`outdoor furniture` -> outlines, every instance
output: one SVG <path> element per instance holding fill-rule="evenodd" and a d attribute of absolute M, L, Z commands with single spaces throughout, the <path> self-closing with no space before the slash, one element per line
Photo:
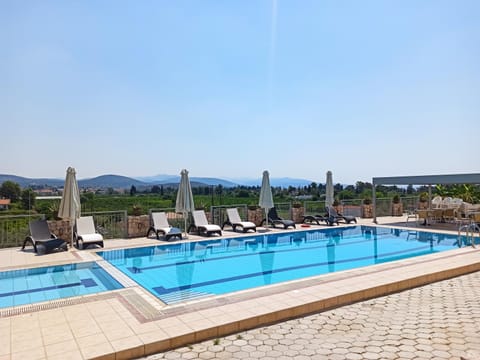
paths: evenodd
<path fill-rule="evenodd" d="M 197 231 L 200 235 L 204 235 L 209 236 L 213 234 L 217 234 L 221 236 L 222 234 L 220 226 L 213 224 L 209 224 L 205 214 L 204 210 L 196 210 L 192 212 L 193 218 L 193 224 L 189 228 L 189 232 L 193 230 L 193 231 Z"/>
<path fill-rule="evenodd" d="M 30 235 L 26 237 L 23 243 L 21 250 L 24 250 L 26 245 L 29 243 L 32 245 L 35 253 L 43 254 L 49 252 L 56 250 L 67 250 L 68 248 L 66 241 L 58 238 L 50 232 L 47 221 L 45 220 L 37 220 L 29 223 Z"/>
<path fill-rule="evenodd" d="M 305 215 L 303 219 L 302 223 L 307 224 L 311 224 L 316 223 L 317 225 L 321 225 L 320 223 L 321 221 L 326 223 L 326 224 L 331 226 L 332 225 L 336 222 L 335 219 L 328 216 L 325 216 L 317 214 L 315 215 Z"/>
<path fill-rule="evenodd" d="M 291 227 L 296 228 L 295 222 L 291 220 L 282 219 L 278 214 L 276 208 L 274 207 L 269 210 L 268 215 L 268 223 L 272 224 L 273 227 L 277 227 L 275 226 L 278 225 L 283 226 L 284 229 L 286 229 L 291 226 Z M 262 225 L 266 222 L 266 218 L 262 220 Z"/>
<path fill-rule="evenodd" d="M 167 242 L 172 238 L 177 237 L 182 241 L 182 232 L 179 228 L 173 227 L 168 223 L 167 217 L 165 212 L 153 212 L 151 214 L 152 226 L 148 229 L 146 237 L 149 237 L 151 232 L 155 233 L 157 239 L 160 239 L 161 234 Z"/>
<path fill-rule="evenodd" d="M 337 222 L 337 224 L 340 220 L 345 223 L 349 224 L 352 222 L 357 223 L 357 219 L 353 216 L 349 216 L 338 213 L 336 209 L 332 206 L 325 207 L 329 217 L 329 218 L 332 217 L 332 221 Z"/>
<path fill-rule="evenodd" d="M 231 226 L 233 229 L 233 231 L 236 231 L 236 227 L 240 227 L 244 233 L 250 230 L 256 231 L 256 226 L 253 222 L 247 221 L 242 221 L 238 212 L 238 208 L 229 208 L 225 210 L 227 211 L 228 220 L 223 224 L 222 229 L 223 229 L 225 225 Z"/>
<path fill-rule="evenodd" d="M 100 247 L 104 247 L 103 236 L 96 232 L 92 215 L 91 216 L 81 217 L 76 220 L 75 239 L 76 237 L 76 247 L 79 249 L 84 249 L 92 245 L 99 245 Z"/>
<path fill-rule="evenodd" d="M 406 220 L 405 225 L 408 226 L 408 223 L 410 219 L 414 219 L 412 220 L 415 221 L 416 225 L 418 225 L 418 222 L 417 211 L 413 209 L 407 209 L 407 216 Z"/>

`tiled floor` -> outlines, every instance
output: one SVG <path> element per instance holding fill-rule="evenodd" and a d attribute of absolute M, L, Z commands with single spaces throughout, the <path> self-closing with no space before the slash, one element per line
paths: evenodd
<path fill-rule="evenodd" d="M 135 286 L 94 296 L 89 296 L 39 305 L 26 306 L 0 312 L 0 359 L 127 359 L 151 354 L 213 338 L 217 338 L 263 325 L 323 311 L 361 300 L 374 298 L 386 293 L 391 293 L 455 276 L 480 270 L 480 252 L 470 247 L 424 257 L 321 276 L 311 279 L 302 280 L 195 301 L 175 306 L 166 306 L 141 288 Z M 97 256 L 91 251 L 58 253 L 45 256 L 36 256 L 32 253 L 9 249 L 0 251 L 0 270 L 22 267 L 81 261 L 90 261 Z M 158 244 L 156 239 L 107 240 L 106 247 L 111 248 Z M 394 222 L 396 218 L 382 219 L 381 223 Z"/>

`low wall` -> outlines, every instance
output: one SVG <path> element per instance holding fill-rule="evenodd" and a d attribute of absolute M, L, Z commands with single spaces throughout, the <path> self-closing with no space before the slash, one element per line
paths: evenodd
<path fill-rule="evenodd" d="M 303 205 L 302 207 L 292 207 L 292 220 L 296 223 L 302 223 L 304 218 L 304 213 L 305 213 Z"/>
<path fill-rule="evenodd" d="M 247 215 L 247 221 L 251 221 L 251 222 L 255 223 L 256 226 L 261 226 L 261 222 L 265 219 L 265 210 L 261 208 L 253 210 L 249 209 L 248 208 Z"/>
<path fill-rule="evenodd" d="M 143 215 L 139 216 L 128 216 L 127 229 L 128 238 L 145 237 L 150 226 L 150 219 L 149 215 Z M 59 238 L 63 239 L 69 242 L 72 237 L 72 231 L 71 226 L 69 220 L 53 220 L 48 222 L 50 232 L 55 235 Z"/>

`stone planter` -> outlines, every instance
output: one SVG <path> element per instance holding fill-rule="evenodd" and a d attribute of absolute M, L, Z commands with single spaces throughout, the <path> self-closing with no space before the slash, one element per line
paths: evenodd
<path fill-rule="evenodd" d="M 362 218 L 373 218 L 373 205 L 371 204 L 363 204 L 362 207 Z"/>
<path fill-rule="evenodd" d="M 342 205 L 335 205 L 337 206 L 333 206 L 337 212 L 337 213 L 342 214 L 344 214 L 344 206 Z"/>
<path fill-rule="evenodd" d="M 139 216 L 128 216 L 127 230 L 129 239 L 130 238 L 139 237 L 145 237 L 150 226 L 150 219 L 149 215 L 141 215 Z"/>
<path fill-rule="evenodd" d="M 65 240 L 69 245 L 72 239 L 72 230 L 71 225 L 69 220 L 50 220 L 52 221 L 47 221 L 49 228 L 50 232 L 55 235 L 59 238 Z"/>
<path fill-rule="evenodd" d="M 428 209 L 428 201 L 420 201 L 419 203 L 418 201 L 417 208 L 420 209 Z"/>
<path fill-rule="evenodd" d="M 301 223 L 303 222 L 304 214 L 304 208 L 303 206 L 301 207 L 292 207 L 292 220 L 296 223 Z"/>
<path fill-rule="evenodd" d="M 265 210 L 261 208 L 256 208 L 258 209 L 248 209 L 247 212 L 247 221 L 251 221 L 251 222 L 255 223 L 256 226 L 261 226 L 261 223 L 264 218 L 265 220 Z"/>
<path fill-rule="evenodd" d="M 403 204 L 401 203 L 392 203 L 392 216 L 403 216 Z"/>

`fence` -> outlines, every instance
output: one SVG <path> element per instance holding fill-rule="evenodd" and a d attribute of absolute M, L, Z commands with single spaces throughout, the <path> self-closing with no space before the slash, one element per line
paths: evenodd
<path fill-rule="evenodd" d="M 175 208 L 151 208 L 153 209 L 149 209 L 149 215 L 154 212 L 165 212 L 169 223 L 171 226 L 176 227 L 180 229 L 184 229 L 185 225 L 185 220 L 183 214 L 175 212 Z M 187 230 L 192 222 L 191 216 L 189 213 L 187 216 Z"/>
<path fill-rule="evenodd" d="M 351 199 L 347 200 L 341 200 L 340 203 L 344 209 L 342 214 L 348 216 L 363 217 L 362 206 L 365 200 L 361 199 Z M 391 216 L 392 212 L 393 198 L 376 198 L 376 216 Z M 313 215 L 316 214 L 325 214 L 325 201 L 305 201 L 304 204 L 305 214 Z M 419 198 L 418 196 L 414 196 L 410 197 L 404 197 L 400 198 L 404 211 L 416 209 Z"/>
<path fill-rule="evenodd" d="M 30 233 L 28 225 L 30 221 L 41 219 L 45 219 L 45 214 L 37 214 L 33 215 L 12 215 L 0 216 L 0 248 L 21 246 L 25 238 Z M 103 235 L 105 239 L 116 238 L 129 238 L 128 220 L 127 211 L 123 211 L 87 212 L 82 213 L 82 216 L 93 216 L 98 231 Z M 211 213 L 211 217 L 210 221 L 220 226 L 225 222 L 227 218 L 225 209 L 231 207 L 238 208 L 241 219 L 248 220 L 248 208 L 246 204 L 232 205 L 212 206 L 210 209 Z M 340 202 L 343 207 L 343 214 L 358 217 L 362 217 L 362 206 L 363 200 L 359 199 L 341 200 Z M 183 229 L 185 225 L 183 214 L 177 214 L 174 208 L 163 208 L 161 209 L 150 209 L 149 213 L 160 211 L 166 212 L 170 225 Z M 392 198 L 380 198 L 376 200 L 376 216 L 388 216 L 392 215 Z M 325 214 L 325 201 L 304 201 L 304 214 Z M 284 203 L 276 203 L 275 206 L 280 217 L 287 219 L 293 219 L 292 206 L 291 202 Z M 418 196 L 400 198 L 404 212 L 415 209 L 418 202 Z M 187 222 L 187 230 L 192 222 L 191 215 L 188 215 Z"/>
<path fill-rule="evenodd" d="M 237 208 L 240 216 L 245 222 L 248 218 L 248 209 L 247 205 L 243 204 L 236 205 L 229 205 L 211 206 L 211 219 L 212 223 L 222 226 L 228 219 L 226 212 L 226 208 Z"/>
<path fill-rule="evenodd" d="M 280 218 L 287 219 L 292 219 L 293 216 L 292 211 L 292 203 L 290 202 L 286 203 L 275 203 L 275 207 Z"/>
<path fill-rule="evenodd" d="M 21 246 L 26 237 L 30 235 L 29 224 L 32 221 L 41 219 L 45 219 L 45 214 L 37 214 L 35 215 L 14 215 L 0 216 L 0 248 L 13 247 Z"/>
<path fill-rule="evenodd" d="M 18 215 L 0 216 L 0 248 L 13 247 L 21 246 L 25 238 L 30 235 L 29 224 L 33 220 L 45 219 L 45 214 L 37 214 L 33 215 Z M 82 216 L 93 216 L 96 225 L 97 231 L 103 235 L 105 239 L 118 238 L 124 238 L 128 237 L 127 220 L 127 211 L 115 211 L 113 212 L 108 211 L 104 212 L 88 212 L 82 213 Z M 61 229 L 62 225 L 58 225 L 57 230 L 61 230 L 64 235 L 72 236 L 70 229 Z M 49 221 L 51 226 L 56 220 Z M 68 225 L 68 221 L 63 223 Z"/>
<path fill-rule="evenodd" d="M 105 211 L 103 212 L 88 212 L 82 213 L 82 216 L 93 216 L 97 231 L 102 234 L 105 239 L 120 238 L 128 238 L 128 222 L 127 211 Z"/>

